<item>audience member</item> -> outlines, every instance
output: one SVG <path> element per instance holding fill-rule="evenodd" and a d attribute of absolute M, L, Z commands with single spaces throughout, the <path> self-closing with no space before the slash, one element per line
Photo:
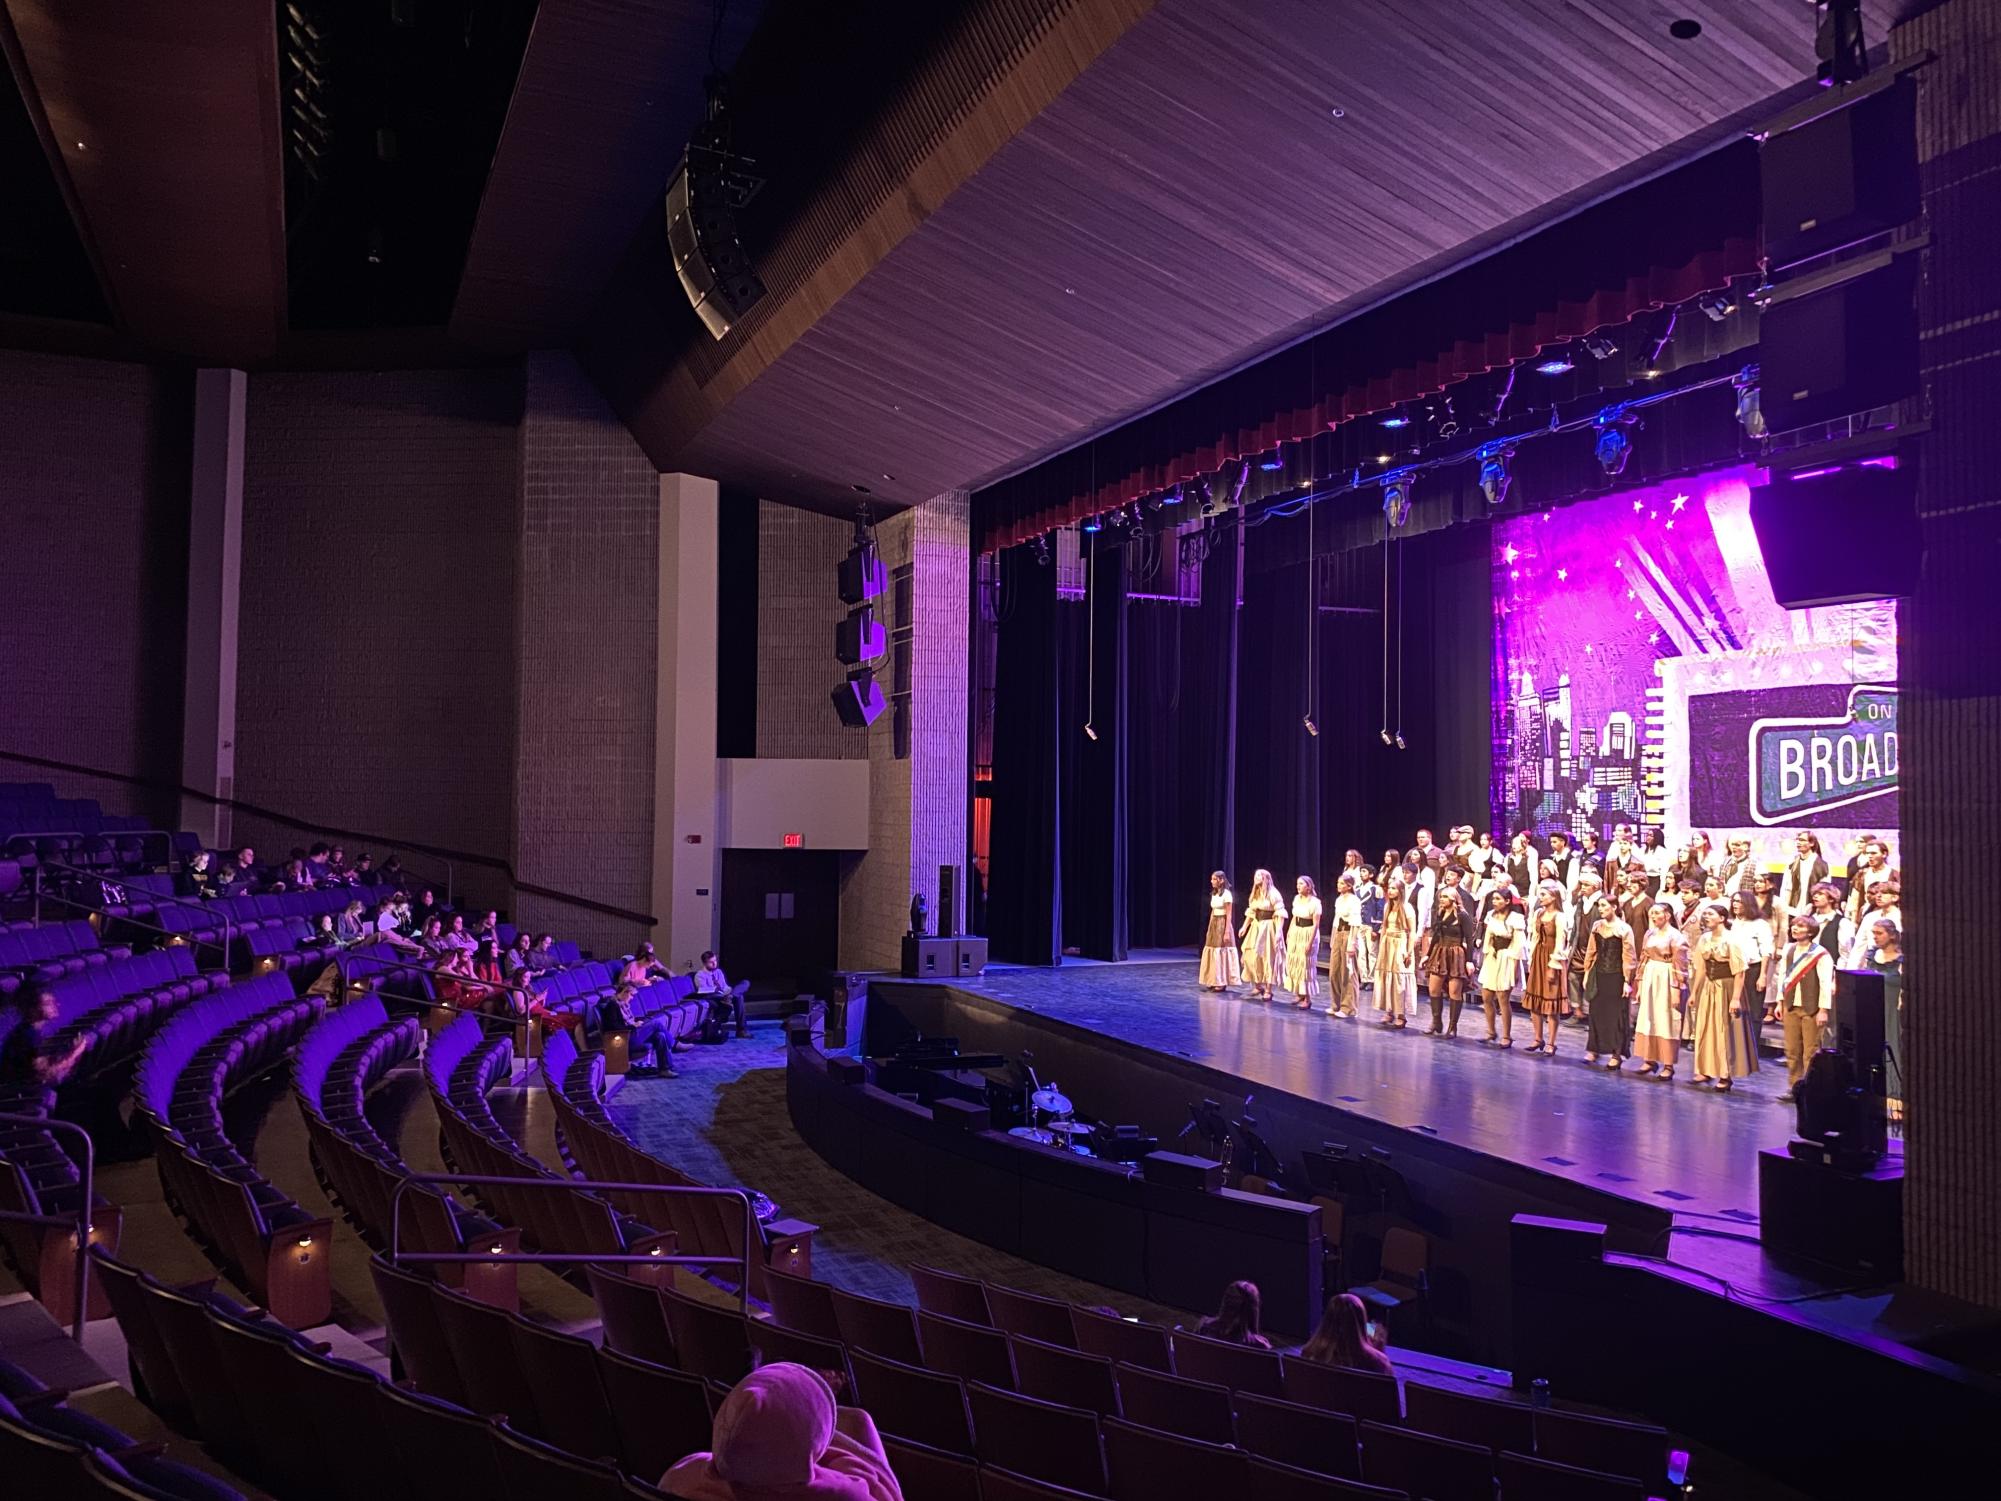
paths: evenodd
<path fill-rule="evenodd" d="M 463 951 L 470 954 L 476 950 L 478 945 L 474 936 L 465 930 L 463 915 L 453 913 L 445 924 L 440 941 L 448 948 Z"/>
<path fill-rule="evenodd" d="M 621 970 L 620 983 L 627 986 L 642 987 L 669 977 L 669 971 L 657 959 L 654 945 L 650 942 L 642 942 Z"/>
<path fill-rule="evenodd" d="M 46 989 L 23 990 L 17 999 L 18 1023 L 0 1044 L 0 1085 L 53 1087 L 61 1084 L 71 1073 L 90 1043 L 87 1034 L 78 1033 L 65 1050 L 58 1052 L 51 1044 L 51 1035 L 60 1016 L 60 1003 L 53 991 Z"/>
<path fill-rule="evenodd" d="M 553 952 L 554 934 L 545 932 L 537 937 L 528 958 L 529 973 L 539 974 L 561 968 L 561 964 Z"/>
<path fill-rule="evenodd" d="M 366 908 L 361 900 L 357 899 L 349 902 L 340 915 L 335 925 L 336 939 L 344 945 L 351 946 L 364 941 L 373 934 L 373 928 L 366 916 Z"/>
<path fill-rule="evenodd" d="M 197 850 L 189 860 L 175 883 L 178 895 L 212 900 L 217 896 L 214 857 L 208 850 Z"/>
<path fill-rule="evenodd" d="M 353 868 L 353 878 L 356 885 L 373 888 L 381 881 L 381 873 L 376 870 L 372 856 L 365 851 L 356 857 Z"/>
<path fill-rule="evenodd" d="M 1394 1377 L 1394 1365 L 1381 1347 L 1377 1326 L 1369 1320 L 1366 1307 L 1358 1297 L 1349 1293 L 1340 1293 L 1329 1299 L 1317 1328 L 1299 1352 L 1299 1358 L 1324 1364 L 1360 1370 Z"/>
<path fill-rule="evenodd" d="M 1261 1332 L 1261 1294 L 1253 1282 L 1241 1280 L 1228 1284 L 1223 1292 L 1217 1313 L 1201 1320 L 1194 1331 L 1197 1335 L 1225 1342 L 1269 1348 L 1271 1343 Z"/>
<path fill-rule="evenodd" d="M 511 982 L 532 971 L 531 967 L 533 936 L 525 931 L 518 931 L 512 943 L 507 946 L 503 955 L 504 968 Z"/>
<path fill-rule="evenodd" d="M 304 863 L 312 884 L 316 888 L 330 883 L 336 872 L 331 862 L 332 847 L 324 842 L 315 842 L 308 850 Z"/>
<path fill-rule="evenodd" d="M 662 1490 L 685 1501 L 900 1501 L 902 1493 L 872 1419 L 861 1409 L 838 1406 L 830 1382 L 816 1371 L 786 1361 L 761 1366 L 740 1380 L 715 1411 L 711 1451 L 692 1454 L 669 1469 L 659 1482 Z"/>
<path fill-rule="evenodd" d="M 424 952 L 434 959 L 443 957 L 452 951 L 452 946 L 445 942 L 442 919 L 434 915 L 424 918 L 419 936 L 419 943 Z"/>
<path fill-rule="evenodd" d="M 437 901 L 434 889 L 429 887 L 419 887 L 415 899 L 410 905 L 411 916 L 419 932 L 434 917 L 443 918 L 443 906 Z"/>
<path fill-rule="evenodd" d="M 745 999 L 749 982 L 738 982 L 733 987 L 721 969 L 718 957 L 714 951 L 704 951 L 694 977 L 694 992 L 709 999 L 710 1021 L 720 1029 L 726 1018 L 733 1016 L 735 1033 L 738 1038 L 746 1037 Z M 647 952 L 651 953 L 651 945 L 645 945 Z"/>
<path fill-rule="evenodd" d="M 240 880 L 245 883 L 246 889 L 259 883 L 263 877 L 263 872 L 256 861 L 254 848 L 247 845 L 236 850 L 230 862 L 234 867 Z"/>
<path fill-rule="evenodd" d="M 674 1048 L 668 1018 L 662 1013 L 641 1020 L 633 1008 L 638 987 L 621 979 L 608 1005 L 618 1020 L 629 1032 L 629 1057 L 632 1068 L 646 1070 L 656 1067 L 657 1050 L 663 1050 L 670 1059 Z M 657 1065 L 664 1076 L 678 1077 L 670 1062 L 662 1062 Z"/>
<path fill-rule="evenodd" d="M 249 894 L 250 890 L 249 882 L 241 878 L 238 867 L 233 864 L 225 863 L 217 871 L 214 887 L 214 895 L 220 899 Z"/>
<path fill-rule="evenodd" d="M 412 940 L 403 931 L 397 903 L 393 900 L 382 902 L 378 909 L 374 922 L 375 936 L 378 940 L 389 944 L 401 952 L 421 955 L 425 952 L 422 945 Z"/>
<path fill-rule="evenodd" d="M 500 946 L 499 920 L 497 911 L 489 909 L 479 919 L 476 925 L 470 931 L 470 935 L 476 944 L 490 940 L 494 942 L 497 950 Z"/>

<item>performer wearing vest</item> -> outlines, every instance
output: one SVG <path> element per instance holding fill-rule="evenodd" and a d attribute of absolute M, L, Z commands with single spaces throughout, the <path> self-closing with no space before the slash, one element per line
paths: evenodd
<path fill-rule="evenodd" d="M 1829 867 L 1823 856 L 1818 836 L 1810 831 L 1802 831 L 1795 836 L 1795 855 L 1785 868 L 1779 891 L 1779 906 L 1788 916 L 1808 910 L 1812 888 L 1828 880 Z"/>
<path fill-rule="evenodd" d="M 1782 958 L 1781 1000 L 1785 1058 L 1788 1087 L 1779 1100 L 1790 1103 L 1819 1044 L 1822 1028 L 1830 1022 L 1834 985 L 1834 964 L 1830 953 L 1815 939 L 1815 921 L 1811 915 L 1799 912 L 1790 919 L 1791 941 Z"/>
<path fill-rule="evenodd" d="M 1852 943 L 1853 924 L 1840 907 L 1840 894 L 1831 883 L 1823 883 L 1813 888 L 1809 896 L 1810 908 L 1809 914 L 1814 924 L 1814 941 L 1826 950 L 1837 965 Z"/>

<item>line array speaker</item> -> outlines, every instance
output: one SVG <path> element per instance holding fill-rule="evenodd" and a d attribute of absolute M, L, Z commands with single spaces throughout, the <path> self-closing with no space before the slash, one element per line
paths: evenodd
<path fill-rule="evenodd" d="M 1908 453 L 1773 476 L 1771 482 L 1750 491 L 1750 514 L 1774 597 L 1783 608 L 1794 609 L 1914 595 L 1922 558 L 1915 502 L 1916 472 Z"/>
<path fill-rule="evenodd" d="M 1915 126 L 1916 80 L 1906 73 L 1889 86 L 1765 141 L 1760 155 L 1765 253 L 1774 270 L 1827 253 L 1907 223 L 1921 212 Z"/>
<path fill-rule="evenodd" d="M 1759 358 L 1762 414 L 1769 432 L 1786 432 L 1892 404 L 1918 391 L 1919 351 L 1914 304 L 1918 257 L 1907 253 L 1836 284 L 1789 298 L 1775 299 L 1761 317 Z"/>

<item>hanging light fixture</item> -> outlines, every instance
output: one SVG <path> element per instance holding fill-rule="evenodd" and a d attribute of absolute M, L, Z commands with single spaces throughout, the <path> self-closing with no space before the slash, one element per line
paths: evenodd
<path fill-rule="evenodd" d="M 1488 504 L 1498 506 L 1506 501 L 1511 484 L 1510 463 L 1516 452 L 1515 446 L 1507 443 L 1494 443 L 1483 446 L 1479 451 L 1479 486 Z"/>

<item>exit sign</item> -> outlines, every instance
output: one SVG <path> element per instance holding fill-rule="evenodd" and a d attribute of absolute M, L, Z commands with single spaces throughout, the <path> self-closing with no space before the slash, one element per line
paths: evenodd
<path fill-rule="evenodd" d="M 804 837 L 802 833 L 786 833 L 782 835 L 783 848 L 792 849 L 804 848 Z"/>

